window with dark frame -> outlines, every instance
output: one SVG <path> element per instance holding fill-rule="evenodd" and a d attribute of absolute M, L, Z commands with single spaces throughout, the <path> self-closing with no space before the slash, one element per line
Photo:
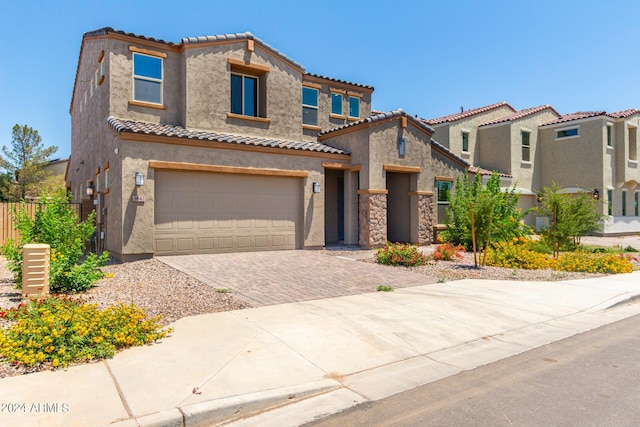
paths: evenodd
<path fill-rule="evenodd" d="M 437 222 L 440 224 L 444 224 L 447 217 L 447 212 L 449 205 L 449 195 L 451 191 L 452 185 L 452 181 L 436 181 L 437 199 Z"/>
<path fill-rule="evenodd" d="M 557 139 L 569 137 L 574 136 L 578 136 L 578 128 L 571 128 L 573 129 L 568 129 L 557 131 L 556 139 L 557 137 Z"/>
<path fill-rule="evenodd" d="M 231 73 L 231 113 L 247 116 L 258 117 L 258 78 L 250 75 L 235 73 Z"/>
<path fill-rule="evenodd" d="M 607 190 L 607 194 L 608 214 L 610 217 L 613 213 L 613 190 Z"/>
<path fill-rule="evenodd" d="M 332 92 L 331 95 L 331 113 L 335 115 L 343 115 L 343 95 L 339 93 Z"/>
<path fill-rule="evenodd" d="M 318 106 L 319 90 L 314 88 L 306 87 L 303 86 L 302 91 L 302 104 L 303 124 L 317 126 L 318 122 Z"/>
<path fill-rule="evenodd" d="M 531 160 L 530 155 L 530 132 L 526 131 L 521 131 L 522 147 L 522 161 L 524 161 L 528 162 Z"/>
<path fill-rule="evenodd" d="M 464 152 L 468 152 L 469 150 L 469 132 L 462 132 L 462 151 Z"/>

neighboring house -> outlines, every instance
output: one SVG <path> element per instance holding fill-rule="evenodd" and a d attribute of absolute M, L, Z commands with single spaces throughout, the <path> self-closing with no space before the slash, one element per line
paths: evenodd
<path fill-rule="evenodd" d="M 640 216 L 638 211 L 640 172 L 638 165 L 638 139 L 637 130 L 640 123 L 640 110 L 632 109 L 613 113 L 599 112 L 583 112 L 561 115 L 548 104 L 516 111 L 509 104 L 502 102 L 422 122 L 435 128 L 433 137 L 473 165 L 469 170 L 487 174 L 494 170 L 501 172 L 504 186 L 515 185 L 521 196 L 520 207 L 525 208 L 536 206 L 538 192 L 554 183 L 567 193 L 587 192 L 603 201 L 600 212 L 609 216 L 602 230 L 602 234 L 631 234 L 640 232 Z M 526 221 L 530 225 L 537 225 L 535 216 L 529 215 Z"/>
<path fill-rule="evenodd" d="M 69 159 L 55 159 L 51 160 L 43 166 L 44 171 L 47 176 L 65 175 Z"/>
<path fill-rule="evenodd" d="M 446 206 L 446 191 L 469 164 L 432 139 L 433 129 L 401 110 L 371 115 L 372 87 L 305 72 L 304 67 L 249 33 L 183 39 L 177 44 L 105 28 L 84 34 L 70 109 L 72 121 L 72 151 L 65 180 L 76 201 L 92 198 L 96 208 L 101 245 L 122 260 L 161 255 L 308 248 L 320 248 L 333 241 L 370 247 L 383 245 L 386 239 L 423 244 L 432 242 Z"/>

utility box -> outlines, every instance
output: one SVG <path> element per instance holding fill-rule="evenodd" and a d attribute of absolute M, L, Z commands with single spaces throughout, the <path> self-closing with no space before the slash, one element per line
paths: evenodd
<path fill-rule="evenodd" d="M 50 249 L 49 244 L 25 244 L 23 248 L 22 283 L 22 292 L 23 298 L 35 297 L 49 294 Z"/>

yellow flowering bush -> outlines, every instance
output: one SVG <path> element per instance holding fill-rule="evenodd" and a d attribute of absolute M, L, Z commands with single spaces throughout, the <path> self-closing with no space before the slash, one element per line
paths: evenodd
<path fill-rule="evenodd" d="M 556 270 L 574 272 L 605 273 L 613 274 L 620 273 L 629 273 L 633 271 L 633 265 L 628 258 L 621 254 L 603 253 L 595 253 L 576 252 L 572 253 L 564 253 L 559 257 Z"/>
<path fill-rule="evenodd" d="M 487 254 L 486 265 L 491 266 L 510 268 L 533 269 L 554 269 L 556 261 L 547 254 L 535 251 L 531 246 L 531 241 L 523 237 L 514 237 L 511 241 L 495 243 L 493 247 L 489 249 Z"/>
<path fill-rule="evenodd" d="M 11 363 L 29 366 L 40 364 L 54 368 L 80 362 L 113 357 L 116 351 L 127 347 L 144 345 L 166 337 L 173 329 L 162 329 L 158 317 L 149 318 L 142 309 L 133 304 L 127 305 L 122 303 L 102 309 L 98 308 L 96 304 L 89 304 L 83 299 L 66 296 L 53 296 L 23 303 L 14 308 L 0 311 L 0 317 L 9 320 L 12 324 L 7 328 L 0 328 L 0 359 Z"/>
<path fill-rule="evenodd" d="M 540 243 L 521 237 L 505 242 L 498 242 L 488 251 L 486 265 L 510 268 L 535 269 L 552 269 L 561 271 L 614 274 L 621 273 L 628 273 L 633 271 L 633 265 L 630 259 L 621 254 L 603 253 L 571 252 L 563 253 L 556 259 L 552 258 L 549 254 L 540 252 Z"/>

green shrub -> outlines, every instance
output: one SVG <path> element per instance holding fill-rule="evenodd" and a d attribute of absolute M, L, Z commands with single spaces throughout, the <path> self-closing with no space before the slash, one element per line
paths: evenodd
<path fill-rule="evenodd" d="M 66 296 L 53 296 L 48 298 L 32 300 L 5 311 L 0 310 L 0 317 L 10 321 L 11 325 L 7 328 L 0 328 L 0 360 L 27 366 L 41 365 L 54 368 L 74 363 L 112 357 L 117 350 L 133 346 L 138 346 L 153 342 L 165 337 L 172 329 L 162 330 L 159 321 L 160 317 L 148 318 L 142 309 L 134 305 L 119 304 L 102 310 L 98 309 L 96 304 L 87 304 L 83 299 Z"/>
<path fill-rule="evenodd" d="M 377 287 L 377 291 L 380 292 L 392 292 L 394 291 L 393 287 L 390 286 L 380 285 Z"/>
<path fill-rule="evenodd" d="M 54 293 L 64 293 L 84 291 L 92 286 L 103 274 L 100 267 L 105 265 L 109 254 L 105 251 L 101 255 L 89 254 L 85 256 L 85 245 L 94 231 L 93 222 L 95 218 L 95 211 L 85 221 L 81 223 L 75 210 L 69 204 L 70 198 L 58 195 L 51 198 L 44 197 L 32 219 L 24 206 L 13 212 L 17 229 L 21 235 L 18 242 L 10 240 L 2 247 L 2 251 L 8 261 L 8 268 L 13 274 L 17 286 L 21 288 L 22 276 L 22 249 L 25 244 L 34 243 L 42 243 L 49 244 L 51 248 L 50 281 L 50 290 Z"/>
<path fill-rule="evenodd" d="M 422 265 L 428 262 L 428 257 L 421 253 L 416 245 L 397 243 L 386 242 L 385 246 L 377 250 L 374 256 L 376 261 L 381 264 L 392 265 L 415 266 Z"/>

